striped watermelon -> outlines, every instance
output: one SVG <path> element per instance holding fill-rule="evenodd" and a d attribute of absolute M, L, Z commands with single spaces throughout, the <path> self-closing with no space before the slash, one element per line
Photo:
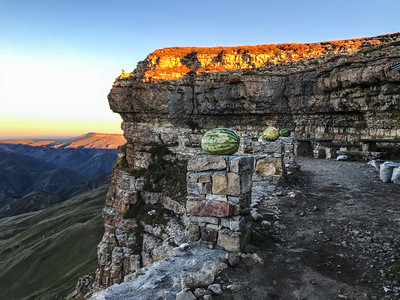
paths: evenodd
<path fill-rule="evenodd" d="M 285 129 L 280 130 L 279 134 L 281 135 L 279 136 L 285 137 L 289 137 L 291 133 L 289 129 L 285 128 Z"/>
<path fill-rule="evenodd" d="M 263 135 L 265 140 L 270 141 L 276 141 L 279 137 L 279 132 L 277 128 L 273 127 L 268 127 L 264 132 L 264 134 Z"/>
<path fill-rule="evenodd" d="M 205 153 L 209 154 L 218 155 L 229 155 L 234 154 L 238 150 L 240 143 L 240 138 L 238 134 L 233 130 L 225 128 L 217 128 L 206 132 L 201 141 L 201 146 Z"/>

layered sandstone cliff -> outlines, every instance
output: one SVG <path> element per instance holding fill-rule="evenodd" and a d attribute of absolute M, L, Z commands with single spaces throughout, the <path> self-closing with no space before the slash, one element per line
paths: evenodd
<path fill-rule="evenodd" d="M 348 139 L 359 137 L 396 137 L 400 135 L 398 131 L 399 87 L 400 77 L 398 71 L 389 70 L 389 65 L 400 60 L 399 47 L 399 33 L 365 40 L 356 50 L 333 53 L 338 50 L 335 43 L 324 43 L 325 48 L 334 48 L 333 52 L 321 51 L 319 55 L 327 54 L 321 58 L 248 69 L 245 63 L 239 71 L 229 64 L 230 59 L 220 63 L 226 66 L 227 71 L 215 72 L 199 72 L 196 66 L 200 49 L 184 48 L 180 49 L 181 56 L 169 57 L 170 49 L 156 51 L 138 65 L 138 69 L 127 77 L 117 79 L 109 95 L 109 102 L 112 109 L 121 114 L 126 134 L 131 125 L 152 119 L 157 122 L 166 121 L 180 127 L 187 127 L 184 123 L 194 121 L 202 128 L 210 128 L 221 125 L 241 130 L 253 128 L 258 131 L 265 127 L 265 121 L 276 122 L 278 126 L 292 128 L 297 137 Z M 161 74 L 170 68 L 165 65 L 179 65 L 177 60 L 193 67 L 179 79 L 167 80 L 149 81 L 148 72 Z M 211 54 L 208 59 L 215 60 L 219 50 L 211 51 L 211 47 L 202 50 Z M 251 53 L 252 47 L 247 47 L 236 55 L 236 61 L 241 62 L 243 50 Z M 356 42 L 340 42 L 345 45 Z M 187 61 L 191 57 L 193 64 Z M 126 139 L 131 138 L 128 132 Z"/>
<path fill-rule="evenodd" d="M 253 147 L 267 124 L 290 128 L 298 138 L 332 139 L 346 141 L 361 137 L 400 138 L 400 72 L 392 70 L 388 66 L 400 60 L 400 33 L 380 37 L 311 44 L 293 44 L 213 48 L 170 48 L 158 50 L 151 54 L 131 73 L 125 73 L 117 78 L 108 97 L 111 109 L 123 118 L 122 126 L 127 144 L 119 149 L 119 157 L 114 169 L 113 178 L 104 211 L 106 231 L 98 250 L 99 266 L 97 271 L 96 288 L 100 289 L 123 280 L 124 276 L 136 271 L 140 267 L 163 257 L 168 249 L 184 240 L 185 214 L 186 160 L 200 151 L 200 140 L 205 131 L 217 127 L 229 127 L 238 131 L 242 138 L 241 153 L 253 153 Z"/>

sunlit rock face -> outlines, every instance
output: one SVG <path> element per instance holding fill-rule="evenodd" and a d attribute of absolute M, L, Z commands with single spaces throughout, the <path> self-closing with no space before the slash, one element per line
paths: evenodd
<path fill-rule="evenodd" d="M 219 47 L 175 47 L 159 49 L 149 54 L 143 64 L 146 68 L 143 81 L 168 80 L 181 78 L 186 74 L 192 71 L 198 74 L 205 72 L 214 72 L 258 68 L 310 59 L 319 58 L 328 54 L 332 54 L 350 52 L 387 41 L 391 37 L 385 36 L 378 37 L 353 39 L 315 43 L 295 43 L 273 44 L 249 46 Z M 123 72 L 120 78 L 131 76 L 132 74 Z"/>

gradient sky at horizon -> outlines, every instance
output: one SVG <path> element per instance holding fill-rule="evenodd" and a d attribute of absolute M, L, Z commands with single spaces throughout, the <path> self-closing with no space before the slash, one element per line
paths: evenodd
<path fill-rule="evenodd" d="M 108 108 L 107 95 L 116 77 L 124 70 L 130 72 L 134 70 L 138 61 L 142 60 L 155 49 L 174 46 L 222 46 L 296 42 L 313 42 L 371 36 L 400 31 L 399 20 L 400 0 L 371 1 L 367 0 L 340 1 L 236 1 L 213 1 L 209 0 L 197 1 L 178 0 L 174 1 L 138 1 L 78 0 L 61 1 L 49 0 L 0 0 L 0 138 L 76 136 L 88 132 L 120 133 L 120 117 Z"/>

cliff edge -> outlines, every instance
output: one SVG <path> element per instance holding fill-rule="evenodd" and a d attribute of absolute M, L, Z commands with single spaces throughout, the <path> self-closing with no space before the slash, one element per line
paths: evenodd
<path fill-rule="evenodd" d="M 108 96 L 110 107 L 113 111 L 120 114 L 123 120 L 122 127 L 127 144 L 118 148 L 118 161 L 114 167 L 112 181 L 103 212 L 106 231 L 98 248 L 98 267 L 96 275 L 96 291 L 123 281 L 125 276 L 134 273 L 140 268 L 163 258 L 167 252 L 186 240 L 186 161 L 200 152 L 201 137 L 207 130 L 218 127 L 228 127 L 237 131 L 241 136 L 240 154 L 254 154 L 253 146 L 268 125 L 291 129 L 295 138 L 326 139 L 349 142 L 357 138 L 400 138 L 400 72 L 390 67 L 400 60 L 400 33 L 376 37 L 319 43 L 203 48 L 168 48 L 155 51 L 139 64 L 133 73 L 124 73 L 117 78 Z"/>

